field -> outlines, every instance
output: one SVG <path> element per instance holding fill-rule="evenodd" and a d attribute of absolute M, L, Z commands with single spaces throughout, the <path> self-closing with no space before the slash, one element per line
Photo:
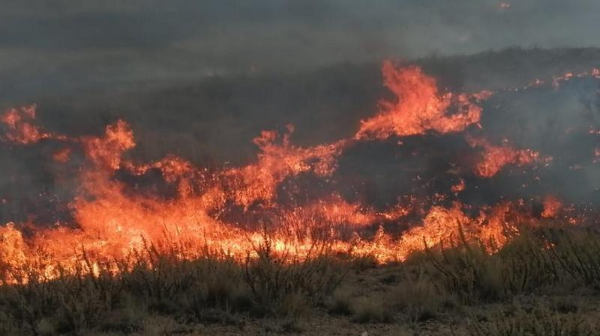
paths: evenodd
<path fill-rule="evenodd" d="M 176 249 L 171 253 L 159 253 L 150 246 L 138 254 L 133 268 L 122 268 L 120 275 L 102 268 L 95 274 L 68 275 L 46 282 L 41 274 L 29 273 L 27 283 L 0 288 L 0 328 L 3 335 L 269 335 L 543 335 L 593 335 L 598 326 L 599 312 L 596 303 L 600 285 L 600 233 L 550 221 L 543 229 L 525 230 L 496 253 L 488 254 L 481 244 L 467 242 L 460 231 L 454 240 L 444 242 L 413 255 L 405 263 L 378 265 L 370 255 L 352 258 L 328 254 L 326 241 L 311 255 L 301 260 L 271 252 L 268 235 L 257 249 L 258 258 L 237 262 L 222 254 L 206 252 L 203 257 L 188 261 L 178 259 Z"/>
<path fill-rule="evenodd" d="M 84 92 L 72 100 L 50 95 L 35 104 L 9 107 L 0 117 L 0 154 L 3 176 L 11 177 L 0 189 L 0 335 L 30 336 L 205 335 L 409 335 L 490 336 L 595 335 L 600 325 L 600 232 L 598 226 L 600 144 L 599 49 L 512 49 L 469 56 L 427 57 L 410 63 L 386 61 L 379 65 L 338 65 L 312 72 L 207 78 L 198 83 L 106 93 Z"/>
<path fill-rule="evenodd" d="M 80 0 L 0 0 L 0 289 L 0 336 L 386 336 L 600 336 L 600 34 L 600 0 L 381 1 L 337 0 L 116 1 Z"/>

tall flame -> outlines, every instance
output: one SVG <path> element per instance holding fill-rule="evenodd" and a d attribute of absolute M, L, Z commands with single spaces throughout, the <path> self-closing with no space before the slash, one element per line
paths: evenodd
<path fill-rule="evenodd" d="M 474 103 L 488 98 L 492 93 L 485 91 L 472 95 L 463 94 L 455 95 L 451 93 L 439 94 L 435 79 L 425 75 L 418 66 L 396 67 L 390 62 L 385 62 L 382 68 L 385 86 L 396 95 L 397 101 L 380 101 L 381 111 L 377 116 L 361 121 L 361 126 L 356 135 L 356 139 L 385 139 L 393 135 L 401 137 L 415 135 L 420 135 L 430 131 L 441 133 L 459 132 L 480 121 L 482 108 Z M 451 107 L 458 109 L 455 113 L 448 113 Z"/>

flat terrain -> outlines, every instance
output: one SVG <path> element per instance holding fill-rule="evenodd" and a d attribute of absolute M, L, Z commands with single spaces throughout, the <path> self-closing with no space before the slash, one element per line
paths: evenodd
<path fill-rule="evenodd" d="M 584 326 L 596 326 L 600 315 L 600 294 L 589 289 L 557 290 L 542 294 L 521 294 L 504 301 L 493 303 L 479 303 L 472 305 L 461 305 L 457 298 L 436 296 L 434 288 L 431 292 L 424 292 L 423 284 L 405 282 L 397 277 L 405 271 L 401 267 L 393 266 L 372 267 L 349 274 L 342 287 L 334 296 L 337 300 L 347 300 L 348 308 L 356 311 L 339 314 L 327 308 L 315 308 L 299 317 L 257 319 L 242 315 L 213 316 L 213 320 L 193 325 L 180 324 L 173 317 L 153 316 L 146 319 L 141 330 L 130 335 L 219 335 L 234 336 L 251 335 L 256 336 L 279 335 L 358 335 L 363 336 L 444 335 L 543 335 L 554 330 L 569 332 L 556 335 L 595 335 Z M 407 295 L 412 302 L 403 312 L 394 311 L 389 304 L 399 299 L 398 295 Z M 537 328 L 539 333 L 523 333 L 529 326 Z"/>
<path fill-rule="evenodd" d="M 523 230 L 500 249 L 490 254 L 482 243 L 462 241 L 459 234 L 450 247 L 437 247 L 415 254 L 405 262 L 393 265 L 376 265 L 369 256 L 349 258 L 320 253 L 303 260 L 278 256 L 260 246 L 258 258 L 240 262 L 217 255 L 209 255 L 193 261 L 178 260 L 174 255 L 156 253 L 151 248 L 128 268 L 115 275 L 110 273 L 108 264 L 95 275 L 82 273 L 45 281 L 30 268 L 26 282 L 0 287 L 0 327 L 3 335 L 288 335 L 534 335 L 595 335 L 598 329 L 600 289 L 600 234 L 593 230 L 555 224 L 543 229 Z"/>

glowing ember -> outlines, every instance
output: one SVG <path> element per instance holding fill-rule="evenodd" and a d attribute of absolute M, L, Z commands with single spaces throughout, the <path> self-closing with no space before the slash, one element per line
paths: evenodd
<path fill-rule="evenodd" d="M 454 193 L 458 193 L 464 190 L 465 190 L 466 184 L 464 179 L 460 179 L 459 183 L 454 185 L 451 187 L 451 191 Z"/>
<path fill-rule="evenodd" d="M 71 149 L 69 148 L 64 148 L 55 152 L 52 157 L 54 161 L 58 162 L 59 163 L 65 163 L 69 160 L 71 153 Z"/>
<path fill-rule="evenodd" d="M 543 203 L 544 209 L 541 215 L 545 218 L 554 218 L 558 216 L 563 207 L 563 205 L 558 198 L 551 196 L 545 198 Z"/>

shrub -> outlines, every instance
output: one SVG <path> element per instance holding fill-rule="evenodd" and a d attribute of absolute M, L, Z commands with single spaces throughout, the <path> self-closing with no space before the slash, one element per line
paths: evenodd
<path fill-rule="evenodd" d="M 436 317 L 439 312 L 450 299 L 447 294 L 437 288 L 427 275 L 420 273 L 415 277 L 409 277 L 400 282 L 395 288 L 391 290 L 387 299 L 392 310 L 399 312 L 406 316 L 410 322 L 422 322 Z"/>
<path fill-rule="evenodd" d="M 340 315 L 345 315 L 347 316 L 352 314 L 354 299 L 349 289 L 347 288 L 339 288 L 333 292 L 332 297 L 328 305 L 328 310 L 331 314 Z"/>
<path fill-rule="evenodd" d="M 429 259 L 434 268 L 440 274 L 444 286 L 448 292 L 457 295 L 465 304 L 472 304 L 482 301 L 490 302 L 505 298 L 505 287 L 503 283 L 503 278 L 501 260 L 497 258 L 491 258 L 482 244 L 475 244 L 468 242 L 460 230 L 460 241 L 457 243 L 451 241 L 450 249 L 445 247 L 443 241 L 437 251 L 427 248 Z"/>
<path fill-rule="evenodd" d="M 358 323 L 387 323 L 392 322 L 393 318 L 392 312 L 388 309 L 383 297 L 372 297 L 368 298 L 364 297 L 354 301 L 352 309 L 352 320 Z"/>
<path fill-rule="evenodd" d="M 244 267 L 244 279 L 251 291 L 254 305 L 258 309 L 257 313 L 278 316 L 298 315 L 310 305 L 323 305 L 327 296 L 331 295 L 341 282 L 345 275 L 338 262 L 334 261 L 327 253 L 327 247 L 325 242 L 317 243 L 311 248 L 309 253 L 304 258 L 293 257 L 286 252 L 276 253 L 272 250 L 271 242 L 266 235 L 263 243 L 256 247 L 257 258 L 252 258 L 248 255 Z"/>
<path fill-rule="evenodd" d="M 589 230 L 559 230 L 548 232 L 550 242 L 549 249 L 553 257 L 563 270 L 575 279 L 580 285 L 593 287 L 595 289 L 600 289 L 600 235 L 597 231 Z"/>
<path fill-rule="evenodd" d="M 569 284 L 570 280 L 569 272 L 578 275 L 582 282 L 588 284 L 593 283 L 593 276 L 587 278 L 583 275 L 591 275 L 584 268 L 594 268 L 597 261 L 592 259 L 591 249 L 578 253 L 573 253 L 573 248 L 569 248 L 565 253 L 565 243 L 549 239 L 549 230 L 543 230 L 531 231 L 523 230 L 520 235 L 515 237 L 504 246 L 501 250 L 494 254 L 489 254 L 483 244 L 467 242 L 461 233 L 459 243 L 451 242 L 448 249 L 442 243 L 437 249 L 427 248 L 426 252 L 430 263 L 441 279 L 444 286 L 448 292 L 456 295 L 465 303 L 470 305 L 481 302 L 495 302 L 508 299 L 515 295 L 525 293 L 538 293 L 546 289 Z M 573 264 L 573 259 L 585 262 Z M 586 258 L 579 254 L 585 254 Z"/>
<path fill-rule="evenodd" d="M 597 325 L 580 315 L 572 314 L 559 315 L 545 312 L 538 314 L 527 314 L 522 312 L 514 317 L 498 316 L 491 322 L 473 324 L 468 329 L 470 335 L 475 336 L 546 336 L 550 335 L 559 336 L 589 336 L 596 335 Z"/>

